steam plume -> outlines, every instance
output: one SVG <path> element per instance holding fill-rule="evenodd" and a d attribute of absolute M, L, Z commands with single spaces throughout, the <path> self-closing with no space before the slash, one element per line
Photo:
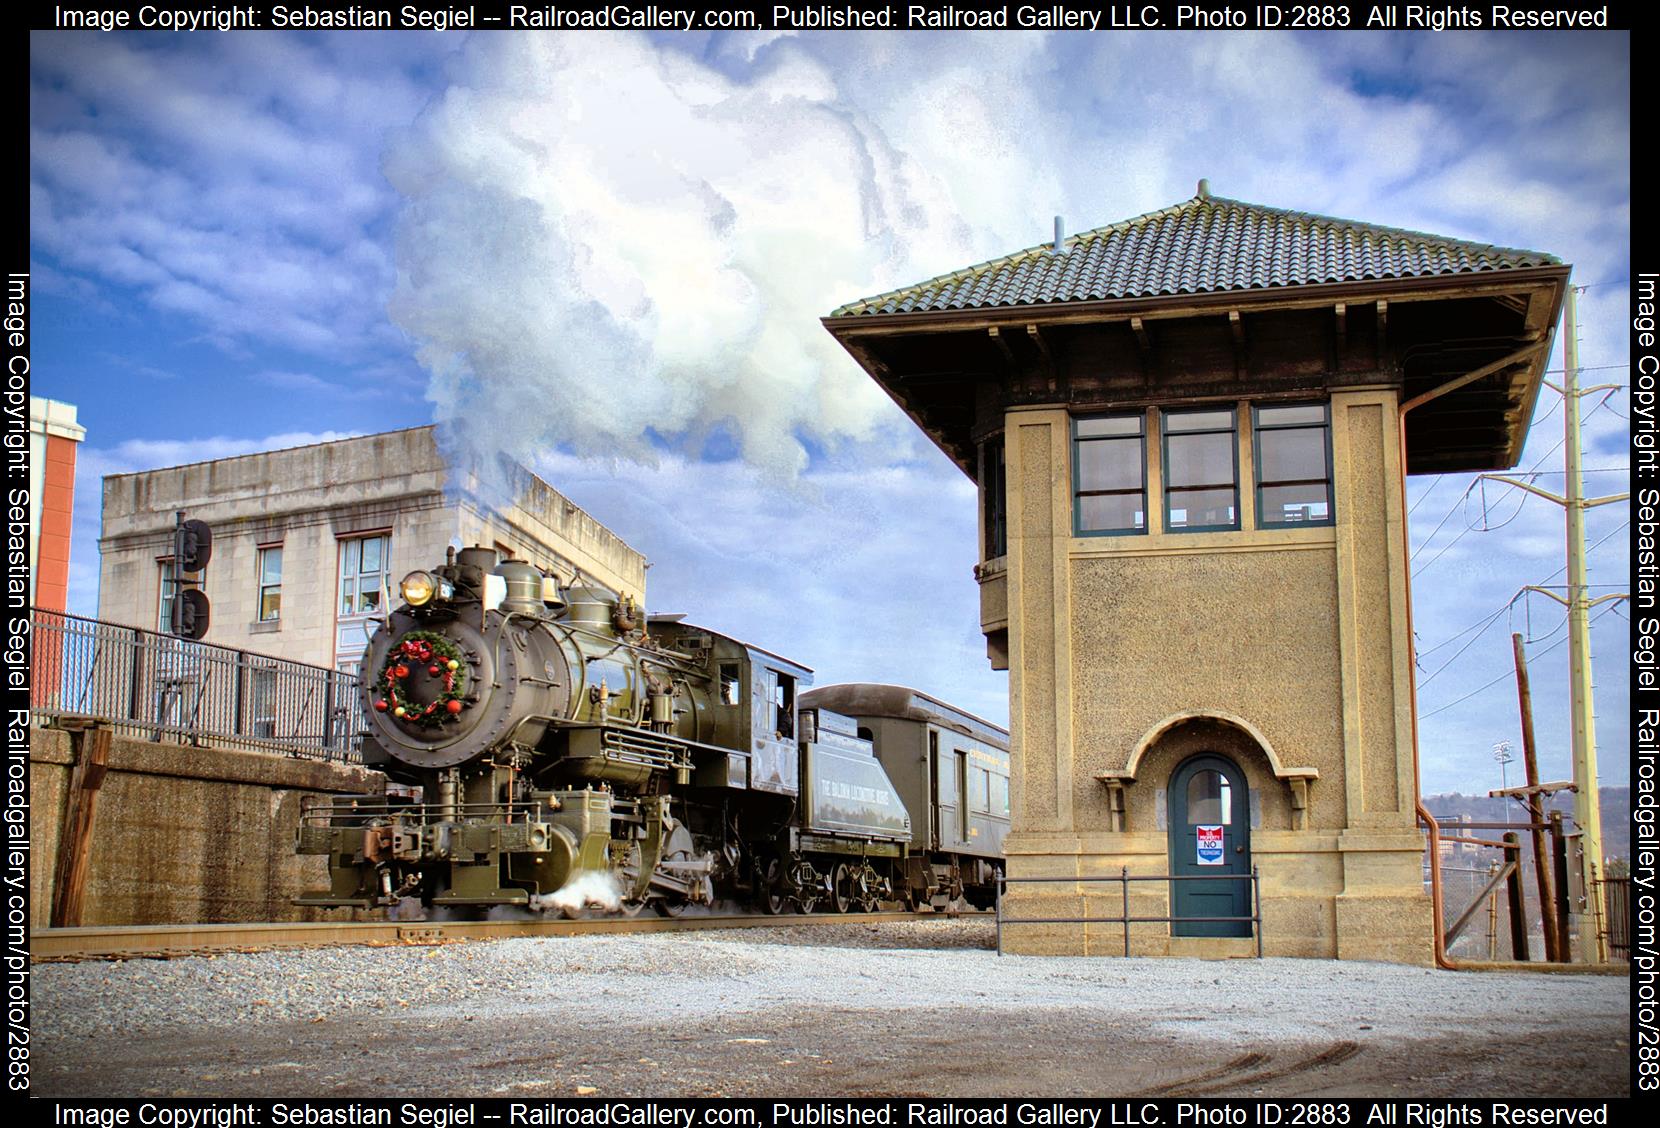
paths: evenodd
<path fill-rule="evenodd" d="M 414 337 L 451 455 L 502 456 L 525 463 L 554 443 L 582 454 L 652 459 L 653 436 L 692 445 L 728 427 L 746 460 L 790 476 L 806 465 L 802 440 L 864 439 L 896 412 L 817 323 L 837 301 L 866 293 L 873 277 L 897 277 L 904 246 L 966 239 L 962 225 L 928 218 L 954 214 L 936 184 L 909 164 L 865 117 L 841 103 L 830 73 L 787 43 L 774 44 L 753 80 L 741 85 L 702 63 L 633 35 L 476 37 L 459 57 L 449 87 L 387 153 L 385 172 L 405 198 L 397 236 L 399 275 L 390 315 Z"/>

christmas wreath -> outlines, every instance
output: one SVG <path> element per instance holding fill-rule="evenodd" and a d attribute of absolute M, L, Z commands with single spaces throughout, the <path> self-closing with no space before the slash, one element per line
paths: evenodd
<path fill-rule="evenodd" d="M 434 727 L 463 711 L 467 675 L 462 651 L 447 637 L 431 631 L 414 631 L 406 635 L 390 651 L 379 678 L 385 694 L 373 703 L 377 711 L 390 712 L 401 721 Z M 421 706 L 409 697 L 410 678 L 423 666 L 428 677 L 441 680 L 442 690 L 428 705 Z"/>

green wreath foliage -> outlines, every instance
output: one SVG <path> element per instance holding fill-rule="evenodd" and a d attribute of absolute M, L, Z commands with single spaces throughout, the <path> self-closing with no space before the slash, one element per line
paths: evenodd
<path fill-rule="evenodd" d="M 400 721 L 434 728 L 457 716 L 464 708 L 468 669 L 463 652 L 451 639 L 437 632 L 421 630 L 408 632 L 390 650 L 377 680 L 384 694 L 373 703 L 377 711 L 390 713 Z M 424 666 L 428 675 L 442 678 L 443 690 L 428 705 L 421 707 L 411 700 L 408 694 L 408 680 Z"/>

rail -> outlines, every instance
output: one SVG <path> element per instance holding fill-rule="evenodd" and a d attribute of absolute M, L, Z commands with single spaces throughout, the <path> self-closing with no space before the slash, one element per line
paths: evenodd
<path fill-rule="evenodd" d="M 360 740 L 366 724 L 360 708 L 356 677 L 344 672 L 50 610 L 31 608 L 31 711 L 36 717 L 97 719 L 124 733 L 156 741 L 169 738 L 197 746 L 226 747 L 336 762 L 360 762 Z"/>
<path fill-rule="evenodd" d="M 582 915 L 575 918 L 508 917 L 466 921 L 326 921 L 275 923 L 214 923 L 167 925 L 114 925 L 37 929 L 30 931 L 29 948 L 34 961 L 133 958 L 343 945 L 420 945 L 526 937 L 667 933 L 729 929 L 757 929 L 866 924 L 901 921 L 923 923 L 948 919 L 932 912 L 885 911 L 869 913 L 791 915 L 717 914 L 673 918 L 608 914 Z"/>
<path fill-rule="evenodd" d="M 1117 876 L 1029 877 L 1011 877 L 999 875 L 996 888 L 996 947 L 998 956 L 1003 955 L 1003 929 L 1005 925 L 1034 924 L 1122 924 L 1124 956 L 1130 955 L 1130 925 L 1140 923 L 1205 922 L 1251 923 L 1258 959 L 1263 956 L 1260 878 L 1258 867 L 1254 866 L 1249 874 L 1225 874 L 1211 875 L 1183 874 L 1130 875 L 1126 866 Z M 1247 881 L 1251 883 L 1253 913 L 1247 916 L 1217 916 L 1195 915 L 1169 916 L 1131 916 L 1129 910 L 1129 885 L 1133 882 L 1171 882 L 1184 880 L 1224 880 Z M 1122 891 L 1122 915 L 1117 917 L 1008 917 L 1004 915 L 1003 898 L 1005 886 L 1016 883 L 1025 884 L 1055 883 L 1061 884 L 1119 883 Z"/>

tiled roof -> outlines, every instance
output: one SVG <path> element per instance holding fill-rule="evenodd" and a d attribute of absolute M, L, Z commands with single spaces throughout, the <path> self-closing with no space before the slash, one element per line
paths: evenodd
<path fill-rule="evenodd" d="M 1395 278 L 1426 277 L 1554 265 L 1560 260 L 1543 253 L 1481 244 L 1199 194 L 1180 204 L 1066 238 L 1060 254 L 1046 244 L 840 307 L 830 317 L 1015 307 L 1028 305 L 1191 294 Z"/>

